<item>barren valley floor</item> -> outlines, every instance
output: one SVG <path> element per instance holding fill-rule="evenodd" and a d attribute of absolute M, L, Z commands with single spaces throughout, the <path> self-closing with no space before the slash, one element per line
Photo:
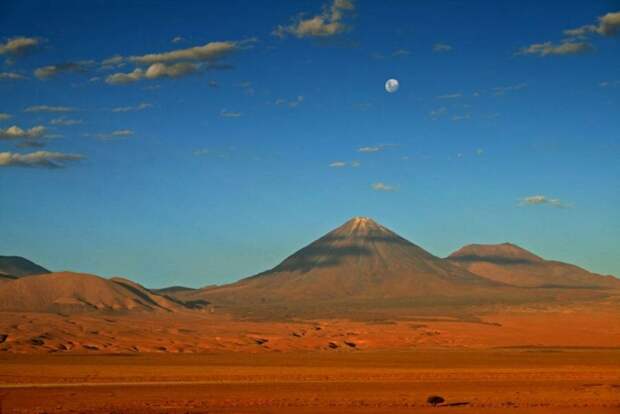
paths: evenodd
<path fill-rule="evenodd" d="M 20 355 L 6 354 L 1 355 L 0 394 L 3 413 L 343 413 L 430 413 L 434 412 L 477 413 L 620 413 L 620 349 L 526 348 L 475 350 L 451 349 L 388 350 L 347 352 L 305 351 L 256 353 L 156 354 L 117 355 L 85 354 Z M 448 405 L 432 408 L 426 404 L 426 397 L 437 394 L 444 397 Z"/>

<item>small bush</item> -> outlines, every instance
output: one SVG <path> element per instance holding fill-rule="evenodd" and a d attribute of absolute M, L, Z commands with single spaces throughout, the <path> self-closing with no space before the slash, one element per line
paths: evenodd
<path fill-rule="evenodd" d="M 436 395 L 432 395 L 427 398 L 427 403 L 433 406 L 436 406 L 445 402 L 445 400 L 443 397 Z"/>

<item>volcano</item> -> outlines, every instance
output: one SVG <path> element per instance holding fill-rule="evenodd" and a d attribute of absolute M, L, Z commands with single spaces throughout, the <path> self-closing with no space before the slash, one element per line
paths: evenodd
<path fill-rule="evenodd" d="M 433 297 L 460 297 L 478 292 L 488 292 L 503 285 L 474 274 L 462 267 L 435 256 L 367 217 L 356 217 L 293 254 L 271 270 L 241 280 L 233 284 L 199 290 L 189 293 L 188 298 L 200 298 L 216 304 L 275 304 L 298 305 L 302 303 L 311 303 L 315 305 L 328 301 L 380 301 L 409 300 Z"/>
<path fill-rule="evenodd" d="M 50 273 L 50 271 L 25 258 L 17 256 L 0 256 L 0 281 L 5 280 L 9 280 L 24 276 Z"/>
<path fill-rule="evenodd" d="M 471 272 L 495 281 L 521 287 L 556 288 L 577 288 L 616 289 L 620 288 L 620 280 L 612 276 L 605 276 L 593 273 L 574 265 L 562 262 L 544 259 L 516 245 L 508 243 L 500 244 L 474 244 L 468 245 L 451 254 L 447 259 Z"/>

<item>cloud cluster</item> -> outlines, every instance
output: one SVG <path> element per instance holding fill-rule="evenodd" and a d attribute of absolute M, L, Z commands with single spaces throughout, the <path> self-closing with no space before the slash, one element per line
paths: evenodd
<path fill-rule="evenodd" d="M 303 19 L 303 15 L 297 16 L 290 25 L 285 26 L 279 25 L 271 34 L 282 38 L 288 35 L 292 35 L 299 38 L 312 37 L 330 37 L 341 33 L 349 28 L 343 21 L 346 13 L 352 12 L 355 8 L 353 3 L 349 0 L 334 0 L 331 6 L 324 6 L 322 13 L 307 19 Z"/>
<path fill-rule="evenodd" d="M 39 151 L 25 154 L 6 152 L 0 152 L 0 167 L 23 167 L 44 168 L 53 169 L 64 168 L 67 162 L 79 161 L 85 158 L 85 157 L 79 154 L 70 154 L 57 152 Z"/>
<path fill-rule="evenodd" d="M 565 30 L 564 35 L 571 37 L 583 37 L 589 34 L 595 33 L 604 36 L 613 36 L 620 33 L 620 12 L 612 12 L 599 17 L 597 24 L 586 25 L 573 29 Z"/>
<path fill-rule="evenodd" d="M 42 126 L 36 126 L 29 129 L 23 129 L 17 126 L 18 125 L 14 125 L 6 129 L 0 129 L 0 140 L 23 139 L 36 139 L 41 137 L 46 133 L 46 128 Z"/>
<path fill-rule="evenodd" d="M 594 50 L 594 48 L 589 42 L 585 41 L 591 35 L 599 35 L 609 37 L 617 35 L 620 31 L 620 12 L 611 12 L 599 17 L 597 24 L 591 24 L 572 29 L 565 30 L 563 33 L 566 38 L 559 43 L 555 44 L 551 42 L 537 43 L 520 49 L 516 55 L 537 55 L 543 57 L 553 55 L 573 55 L 586 53 Z"/>
<path fill-rule="evenodd" d="M 394 192 L 398 189 L 394 186 L 386 184 L 382 182 L 377 182 L 372 184 L 371 183 L 371 187 L 374 191 L 385 192 Z"/>
<path fill-rule="evenodd" d="M 14 37 L 9 39 L 5 42 L 0 44 L 0 55 L 4 55 L 19 56 L 24 54 L 30 51 L 40 45 L 42 41 L 41 39 L 32 37 Z"/>
<path fill-rule="evenodd" d="M 524 206 L 536 206 L 545 205 L 554 207 L 559 208 L 566 208 L 571 206 L 564 203 L 560 200 L 556 198 L 552 198 L 544 195 L 534 195 L 530 196 L 524 197 L 520 200 L 519 205 Z"/>
<path fill-rule="evenodd" d="M 107 84 L 118 85 L 129 84 L 143 79 L 176 78 L 192 74 L 204 66 L 208 69 L 225 69 L 231 66 L 219 63 L 219 60 L 237 51 L 251 46 L 257 40 L 252 38 L 240 41 L 221 41 L 211 42 L 201 46 L 174 50 L 166 52 L 126 57 L 116 56 L 106 60 L 107 66 L 118 65 L 122 62 L 127 61 L 137 65 L 146 65 L 146 68 L 138 67 L 131 72 L 110 74 L 106 79 Z"/>

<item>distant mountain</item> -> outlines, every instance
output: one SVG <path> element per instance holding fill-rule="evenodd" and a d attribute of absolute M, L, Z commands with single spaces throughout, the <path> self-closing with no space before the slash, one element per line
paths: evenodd
<path fill-rule="evenodd" d="M 98 311 L 109 312 L 152 311 L 175 311 L 184 307 L 169 299 L 153 293 L 133 282 L 122 278 L 107 279 L 92 275 L 86 274 L 66 272 L 60 272 L 20 278 L 0 284 L 0 311 L 49 312 L 60 312 L 64 313 Z"/>
<path fill-rule="evenodd" d="M 612 276 L 602 276 L 573 265 L 557 261 L 546 260 L 516 245 L 508 243 L 501 244 L 474 244 L 468 245 L 451 254 L 447 259 L 453 263 L 461 266 L 471 272 L 491 280 L 516 286 L 527 287 L 596 288 L 620 288 L 620 280 Z"/>
<path fill-rule="evenodd" d="M 0 277 L 11 278 L 33 275 L 50 273 L 50 271 L 22 257 L 16 256 L 0 256 Z"/>
<path fill-rule="evenodd" d="M 229 285 L 198 290 L 182 295 L 185 299 L 205 299 L 214 304 L 236 305 L 267 304 L 294 307 L 302 305 L 320 307 L 327 302 L 369 302 L 399 304 L 428 301 L 430 297 L 459 298 L 493 293 L 501 284 L 473 274 L 462 267 L 433 255 L 369 218 L 357 217 L 298 251 L 270 270 Z"/>

